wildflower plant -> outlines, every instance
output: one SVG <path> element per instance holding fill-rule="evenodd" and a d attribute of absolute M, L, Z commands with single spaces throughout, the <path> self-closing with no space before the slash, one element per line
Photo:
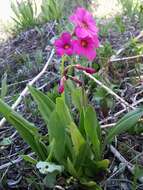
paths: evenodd
<path fill-rule="evenodd" d="M 34 157 L 23 155 L 24 159 L 34 164 L 44 177 L 44 181 L 48 181 L 49 183 L 44 185 L 53 188 L 56 182 L 56 177 L 63 172 L 68 176 L 72 176 L 87 189 L 94 190 L 100 190 L 101 188 L 97 181 L 97 177 L 104 172 L 106 173 L 110 162 L 105 155 L 105 149 L 108 144 L 112 142 L 115 136 L 130 129 L 135 126 L 139 119 L 143 114 L 143 109 L 138 109 L 134 110 L 126 115 L 118 121 L 114 128 L 107 132 L 106 138 L 102 133 L 100 125 L 94 108 L 90 105 L 81 81 L 78 77 L 69 75 L 70 70 L 77 71 L 84 71 L 93 75 L 97 70 L 80 64 L 71 59 L 72 63 L 64 68 L 63 61 L 62 62 L 61 78 L 58 90 L 61 95 L 54 99 L 33 87 L 29 86 L 29 90 L 34 100 L 37 104 L 41 115 L 48 129 L 48 134 L 44 136 L 40 134 L 34 124 L 26 120 L 1 100 L 0 101 L 0 112 L 6 119 L 10 123 L 16 128 L 20 135 L 31 148 L 35 155 Z M 78 8 L 70 18 L 74 21 L 75 27 L 72 34 L 65 32 L 61 34 L 60 38 L 55 41 L 56 51 L 59 56 L 64 60 L 65 56 L 85 56 L 89 60 L 93 60 L 96 56 L 96 49 L 99 45 L 98 36 L 98 30 L 91 14 L 86 10 L 82 8 Z M 73 81 L 80 86 L 76 88 L 72 81 Z"/>
<path fill-rule="evenodd" d="M 56 50 L 57 54 L 61 56 L 66 55 L 77 55 L 86 57 L 88 60 L 92 61 L 96 56 L 96 48 L 100 47 L 99 46 L 98 33 L 98 29 L 96 26 L 96 24 L 92 16 L 88 11 L 83 8 L 77 8 L 77 9 L 73 15 L 71 16 L 70 16 L 69 20 L 75 24 L 75 26 L 71 34 L 67 32 L 62 33 L 60 38 L 55 41 Z"/>
<path fill-rule="evenodd" d="M 55 42 L 54 44 L 56 48 L 56 52 L 58 56 L 62 57 L 63 60 L 66 56 L 74 57 L 73 56 L 83 57 L 87 58 L 88 61 L 92 61 L 95 59 L 96 55 L 96 50 L 99 46 L 98 33 L 98 29 L 96 25 L 96 23 L 92 15 L 88 11 L 81 7 L 76 9 L 74 13 L 69 17 L 69 21 L 73 23 L 74 25 L 73 31 L 71 33 L 67 32 L 64 31 L 61 35 Z M 59 87 L 59 92 L 63 94 L 64 88 L 64 82 L 68 79 L 68 75 L 67 74 L 71 67 L 77 70 L 80 70 L 85 71 L 91 74 L 93 74 L 97 71 L 92 68 L 85 67 L 79 64 L 76 64 L 76 61 L 80 61 L 80 59 L 76 59 L 73 63 L 72 59 L 70 62 L 70 66 L 64 70 L 64 65 L 62 65 L 62 75 Z M 75 77 L 69 77 L 78 84 L 82 83 Z"/>

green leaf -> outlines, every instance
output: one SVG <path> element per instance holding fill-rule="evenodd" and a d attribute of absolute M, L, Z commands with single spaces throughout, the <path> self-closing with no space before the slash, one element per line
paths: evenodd
<path fill-rule="evenodd" d="M 79 125 L 79 129 L 82 135 L 85 137 L 86 135 L 84 127 L 84 108 L 83 108 L 80 113 Z"/>
<path fill-rule="evenodd" d="M 28 155 L 21 155 L 22 158 L 26 161 L 30 163 L 35 165 L 35 163 L 36 165 L 38 161 L 30 156 Z"/>
<path fill-rule="evenodd" d="M 138 109 L 132 111 L 128 113 L 118 121 L 116 125 L 110 130 L 105 140 L 105 144 L 110 143 L 111 143 L 111 142 L 115 136 L 127 131 L 136 125 L 136 124 L 139 120 L 143 114 L 143 110 L 142 108 L 138 108 Z"/>
<path fill-rule="evenodd" d="M 92 107 L 90 106 L 88 106 L 87 110 L 86 108 L 85 116 L 84 125 L 87 137 L 88 137 L 93 146 L 93 148 L 95 155 L 96 160 L 100 160 L 101 158 L 101 131 L 97 118 L 96 113 Z"/>
<path fill-rule="evenodd" d="M 134 172 L 135 178 L 137 178 L 141 181 L 143 182 L 143 167 L 139 165 L 135 165 L 133 172 Z"/>
<path fill-rule="evenodd" d="M 79 154 L 80 150 L 80 149 L 84 144 L 85 146 L 85 140 L 81 134 L 79 130 L 75 124 L 75 123 L 72 122 L 69 126 L 70 130 L 71 137 L 73 145 L 74 151 L 76 156 Z"/>
<path fill-rule="evenodd" d="M 67 170 L 70 174 L 76 178 L 78 178 L 78 177 L 76 169 L 75 169 L 73 164 L 69 158 L 67 158 Z"/>
<path fill-rule="evenodd" d="M 56 100 L 56 110 L 60 118 L 62 118 L 63 122 L 63 124 L 64 122 L 66 126 L 71 123 L 72 119 L 73 120 L 71 116 L 70 112 L 67 106 L 64 101 L 64 98 L 62 97 L 58 98 Z"/>
<path fill-rule="evenodd" d="M 87 102 L 87 98 L 84 90 L 80 87 L 78 88 L 73 90 L 72 93 L 72 99 L 73 103 L 80 112 L 84 106 L 85 107 L 86 106 L 88 101 Z"/>
<path fill-rule="evenodd" d="M 55 103 L 46 95 L 40 91 L 35 88 L 31 86 L 29 86 L 29 90 L 32 96 L 36 102 L 38 106 L 40 112 L 43 118 L 47 125 L 49 123 L 49 119 L 51 114 L 53 111 L 55 107 Z"/>
<path fill-rule="evenodd" d="M 85 186 L 87 190 L 102 190 L 100 186 L 99 187 L 95 181 L 89 181 L 89 179 L 82 179 L 81 178 L 80 183 Z"/>
<path fill-rule="evenodd" d="M 79 177 L 83 175 L 83 169 L 85 166 L 87 160 L 88 162 L 91 155 L 91 153 L 89 147 L 86 142 L 84 138 L 80 132 L 78 128 L 75 124 L 75 123 L 72 122 L 69 126 L 70 130 L 71 137 L 73 145 L 73 163 L 75 168 L 77 172 L 77 176 Z"/>
<path fill-rule="evenodd" d="M 108 168 L 109 164 L 110 163 L 108 159 L 103 159 L 105 160 L 97 161 L 96 164 L 96 172 L 100 172 L 102 170 L 106 170 Z"/>
<path fill-rule="evenodd" d="M 14 111 L 6 104 L 1 100 L 0 101 L 0 111 L 9 123 L 10 123 L 14 126 L 21 136 L 28 144 L 32 149 L 42 160 L 46 159 L 47 155 L 48 154 L 45 154 L 47 150 L 45 148 L 40 142 L 40 136 L 36 127 L 31 123 L 24 119 L 24 118 Z M 40 152 L 39 150 L 40 148 Z"/>
<path fill-rule="evenodd" d="M 51 143 L 53 140 L 53 139 L 55 140 L 54 145 L 54 151 L 56 159 L 60 162 L 60 163 L 65 161 L 66 156 L 64 156 L 68 153 L 70 153 L 72 156 L 72 148 L 71 141 L 68 135 L 68 127 L 69 125 L 72 121 L 72 119 L 67 106 L 66 105 L 62 97 L 56 99 L 56 105 L 55 109 L 51 115 L 48 127 L 49 134 L 50 140 Z"/>
<path fill-rule="evenodd" d="M 53 147 L 54 151 L 54 154 L 56 158 L 59 162 L 64 161 L 65 148 L 66 144 L 65 139 L 65 126 L 63 125 L 62 118 L 61 119 L 56 111 L 54 111 L 51 116 L 48 127 L 49 137 L 50 137 L 50 141 L 51 143 L 54 139 L 54 146 L 53 144 L 54 148 Z"/>
<path fill-rule="evenodd" d="M 47 187 L 51 189 L 53 189 L 56 184 L 56 180 L 57 172 L 53 173 L 48 173 L 44 179 L 43 182 L 45 187 Z"/>

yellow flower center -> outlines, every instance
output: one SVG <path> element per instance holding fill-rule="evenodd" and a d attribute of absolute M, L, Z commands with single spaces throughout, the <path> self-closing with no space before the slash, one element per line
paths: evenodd
<path fill-rule="evenodd" d="M 64 49 L 69 49 L 70 47 L 70 45 L 69 44 L 65 44 L 64 47 Z"/>

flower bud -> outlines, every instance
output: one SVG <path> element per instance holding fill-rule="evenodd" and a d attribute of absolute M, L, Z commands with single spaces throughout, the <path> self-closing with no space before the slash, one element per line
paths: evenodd
<path fill-rule="evenodd" d="M 69 76 L 70 79 L 81 86 L 82 86 L 83 82 L 82 84 L 82 80 L 81 82 L 77 77 L 73 76 L 75 77 Z"/>
<path fill-rule="evenodd" d="M 96 70 L 94 68 L 81 66 L 80 64 L 76 64 L 75 67 L 76 69 L 80 70 L 85 71 L 90 74 L 92 74 L 96 73 Z"/>
<path fill-rule="evenodd" d="M 66 81 L 66 77 L 64 76 L 63 76 L 60 81 L 59 88 L 58 86 L 58 91 L 61 95 L 64 91 L 64 82 Z"/>

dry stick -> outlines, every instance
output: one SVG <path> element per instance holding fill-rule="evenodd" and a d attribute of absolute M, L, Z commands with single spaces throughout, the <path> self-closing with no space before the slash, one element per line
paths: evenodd
<path fill-rule="evenodd" d="M 111 58 L 112 60 L 121 54 L 125 49 L 129 47 L 130 43 L 130 42 L 126 44 L 125 45 L 125 46 L 120 49 L 116 52 L 116 55 L 113 55 Z M 141 31 L 139 35 L 134 38 L 135 41 L 139 41 L 138 40 L 143 37 L 143 31 Z"/>
<path fill-rule="evenodd" d="M 18 158 L 10 162 L 6 163 L 2 165 L 0 165 L 0 170 L 2 170 L 14 164 L 16 164 L 22 161 L 24 159 L 22 157 L 18 157 Z M 28 156 L 32 156 L 36 153 L 31 153 L 29 154 L 28 155 Z"/>
<path fill-rule="evenodd" d="M 116 123 L 113 123 L 109 124 L 101 125 L 101 127 L 102 129 L 107 128 L 108 128 L 112 127 L 116 125 Z"/>
<path fill-rule="evenodd" d="M 114 146 L 110 145 L 110 150 L 114 155 L 120 162 L 125 164 L 125 165 L 131 173 L 132 174 L 134 175 L 134 170 L 135 166 L 126 160 Z M 139 178 L 138 179 L 142 184 L 143 182 L 143 177 L 141 177 Z M 110 178 L 114 176 L 115 175 L 117 174 L 113 174 Z"/>
<path fill-rule="evenodd" d="M 90 74 L 84 71 L 83 72 L 84 74 L 94 81 L 103 88 L 109 93 L 115 97 L 115 98 L 121 102 L 126 106 L 134 110 L 136 108 L 131 105 L 118 95 L 109 88 L 103 84 L 103 83 L 95 78 Z"/>
<path fill-rule="evenodd" d="M 15 102 L 12 106 L 11 108 L 14 110 L 19 104 L 22 100 L 24 96 L 25 97 L 27 94 L 28 90 L 28 86 L 30 86 L 34 84 L 46 71 L 47 67 L 48 69 L 49 64 L 51 61 L 53 57 L 54 53 L 54 49 L 52 49 L 51 53 L 48 60 L 40 73 L 34 78 L 32 78 L 34 79 L 30 81 L 21 93 L 17 100 Z M 0 122 L 0 127 L 2 127 L 6 121 L 6 120 L 4 117 Z"/>
<path fill-rule="evenodd" d="M 121 115 L 122 113 L 126 111 L 126 109 L 123 109 L 118 112 L 114 114 L 114 117 Z M 113 116 L 109 117 L 101 121 L 100 120 L 100 124 L 102 124 L 113 118 Z M 143 102 L 143 98 L 139 100 L 132 104 L 132 106 L 135 106 Z M 112 127 L 112 124 L 114 127 L 115 123 L 113 123 L 111 124 L 101 125 L 101 128 L 105 128 L 109 126 L 110 127 Z"/>
<path fill-rule="evenodd" d="M 126 62 L 131 63 L 136 61 L 139 62 L 143 62 L 143 55 L 138 55 L 129 57 L 118 58 L 114 58 L 114 60 L 111 56 L 111 59 L 109 61 L 110 63 L 119 62 Z"/>
<path fill-rule="evenodd" d="M 127 102 L 115 93 L 109 88 L 106 86 L 100 81 L 95 78 L 90 74 L 85 72 L 86 71 L 83 71 L 85 75 L 92 79 L 93 80 L 99 85 L 103 88 L 109 93 L 114 96 L 114 97 L 120 101 L 125 105 L 134 110 L 136 108 L 134 107 Z M 118 160 L 125 164 L 130 172 L 133 174 L 134 173 L 133 168 L 134 170 L 134 166 L 127 161 L 126 160 L 112 145 L 110 145 L 110 149 L 111 151 L 115 156 L 116 158 L 117 156 Z M 141 179 L 138 180 L 142 181 Z M 114 123 L 113 125 L 115 125 Z"/>
<path fill-rule="evenodd" d="M 110 145 L 110 149 L 112 153 L 113 153 L 116 158 L 119 158 L 117 159 L 121 161 L 120 162 L 124 163 L 132 174 L 133 170 L 133 165 L 129 162 L 121 155 L 119 151 L 117 151 L 117 150 L 114 146 Z"/>

